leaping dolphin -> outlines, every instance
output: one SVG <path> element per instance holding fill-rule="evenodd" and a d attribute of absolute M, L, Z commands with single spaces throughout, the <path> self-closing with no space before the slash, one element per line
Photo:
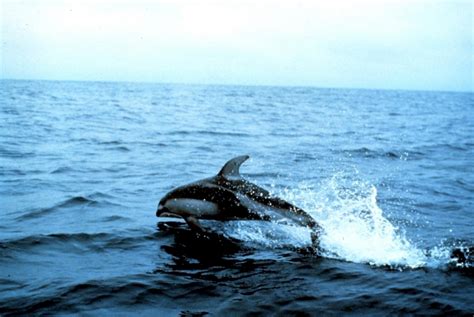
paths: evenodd
<path fill-rule="evenodd" d="M 156 217 L 182 217 L 191 228 L 200 232 L 206 232 L 197 219 L 207 219 L 224 221 L 231 220 L 289 221 L 312 229 L 312 238 L 313 244 L 317 244 L 317 238 L 320 228 L 316 221 L 305 211 L 271 194 L 266 190 L 242 178 L 239 171 L 240 167 L 250 156 L 244 155 L 233 158 L 227 162 L 216 176 L 197 181 L 177 188 L 166 194 L 160 201 L 156 213 Z"/>

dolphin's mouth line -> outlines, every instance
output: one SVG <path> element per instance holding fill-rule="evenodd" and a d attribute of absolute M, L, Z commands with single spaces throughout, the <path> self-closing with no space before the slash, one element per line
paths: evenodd
<path fill-rule="evenodd" d="M 169 217 L 176 218 L 180 218 L 182 217 L 178 215 L 171 212 L 165 211 L 164 211 L 160 213 L 158 211 L 157 213 L 157 217 Z"/>

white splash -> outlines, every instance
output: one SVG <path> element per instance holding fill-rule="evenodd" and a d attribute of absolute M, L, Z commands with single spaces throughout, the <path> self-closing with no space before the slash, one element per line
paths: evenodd
<path fill-rule="evenodd" d="M 301 248 L 306 247 L 310 245 L 310 230 L 306 227 L 286 225 L 275 223 L 271 223 L 259 221 L 252 221 L 252 225 L 249 225 L 249 221 L 232 221 L 225 224 L 225 231 L 227 235 L 245 242 L 250 246 L 261 246 L 269 248 L 284 248 L 288 247 Z"/>
<path fill-rule="evenodd" d="M 426 266 L 427 258 L 423 251 L 414 246 L 388 219 L 384 217 L 382 209 L 377 205 L 377 191 L 375 186 L 362 181 L 352 180 L 341 174 L 336 174 L 328 180 L 324 181 L 315 188 L 307 185 L 302 185 L 295 189 L 285 189 L 274 194 L 294 203 L 308 212 L 316 219 L 323 229 L 320 239 L 321 255 L 325 257 L 334 258 L 352 262 L 367 263 L 378 266 L 409 267 L 415 267 Z M 231 236 L 250 243 L 272 248 L 288 246 L 297 247 L 310 246 L 310 231 L 306 228 L 256 222 L 249 227 L 248 223 L 234 222 L 226 227 L 227 231 Z"/>
<path fill-rule="evenodd" d="M 427 259 L 424 252 L 411 243 L 388 219 L 384 217 L 382 209 L 377 205 L 377 187 L 363 181 L 350 179 L 339 173 L 319 185 L 317 191 L 306 186 L 293 191 L 285 190 L 283 197 L 298 204 L 315 218 L 324 230 L 321 237 L 321 250 L 323 256 L 340 259 L 348 261 L 378 265 L 420 267 L 426 265 Z"/>

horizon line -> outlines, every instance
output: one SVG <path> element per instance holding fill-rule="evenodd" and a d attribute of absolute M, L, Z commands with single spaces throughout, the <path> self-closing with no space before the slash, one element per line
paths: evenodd
<path fill-rule="evenodd" d="M 332 86 L 326 86 L 298 84 L 247 84 L 225 83 L 206 83 L 184 82 L 148 81 L 120 80 L 113 80 L 105 79 L 107 80 L 89 79 L 68 79 L 26 78 L 0 78 L 0 81 L 39 81 L 62 82 L 82 82 L 105 83 L 118 83 L 141 84 L 172 85 L 195 86 L 224 86 L 247 87 L 265 87 L 269 88 L 273 87 L 290 88 L 302 88 L 325 89 L 354 90 L 370 90 L 393 91 L 425 92 L 434 92 L 457 93 L 474 93 L 474 89 L 468 90 L 443 90 L 431 89 L 409 88 L 386 88 L 374 87 L 370 88 L 366 87 L 344 87 L 340 86 L 336 87 Z"/>

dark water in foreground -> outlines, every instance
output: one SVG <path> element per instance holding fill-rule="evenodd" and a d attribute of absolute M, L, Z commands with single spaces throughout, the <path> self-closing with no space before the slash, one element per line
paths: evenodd
<path fill-rule="evenodd" d="M 364 313 L 474 314 L 474 276 L 471 262 L 462 266 L 449 257 L 453 249 L 474 246 L 474 159 L 474 96 L 469 93 L 416 92 L 264 87 L 202 86 L 107 83 L 0 81 L 0 314 L 115 314 L 204 316 L 208 315 L 275 315 Z M 308 211 L 326 229 L 321 239 L 321 258 L 301 251 L 310 244 L 309 232 L 303 228 L 251 221 L 205 224 L 238 242 L 208 240 L 195 235 L 182 223 L 158 226 L 155 211 L 158 200 L 173 187 L 215 174 L 228 158 L 247 153 L 253 158 L 242 166 L 243 176 Z"/>

